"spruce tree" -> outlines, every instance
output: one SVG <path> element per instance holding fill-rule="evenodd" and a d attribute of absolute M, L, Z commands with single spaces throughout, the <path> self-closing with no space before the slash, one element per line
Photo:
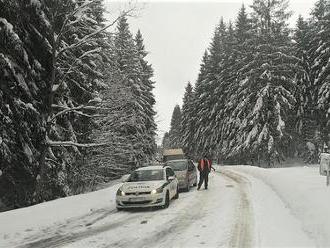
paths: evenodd
<path fill-rule="evenodd" d="M 182 120 L 181 125 L 182 129 L 181 134 L 182 132 L 182 146 L 186 156 L 190 158 L 194 158 L 194 132 L 195 128 L 194 117 L 194 95 L 193 88 L 190 82 L 189 81 L 185 89 L 185 92 L 183 100 L 182 111 Z"/>
<path fill-rule="evenodd" d="M 329 82 L 330 66 L 330 46 L 329 42 L 330 22 L 330 2 L 319 1 L 313 14 L 317 16 L 315 17 L 320 20 L 317 26 L 319 30 L 315 37 L 314 43 L 318 45 L 316 50 L 314 50 L 314 61 L 312 69 L 314 71 L 315 79 L 314 84 L 317 90 L 318 119 L 322 136 L 323 142 L 330 146 L 330 134 L 329 130 L 330 126 L 329 122 L 330 118 L 329 114 L 330 112 L 330 86 Z"/>
<path fill-rule="evenodd" d="M 203 77 L 199 78 L 200 81 L 196 83 L 196 101 L 195 106 L 197 106 L 195 120 L 197 124 L 196 126 L 194 138 L 196 142 L 195 149 L 197 151 L 200 153 L 210 152 L 212 150 L 214 142 L 212 142 L 214 137 L 214 127 L 212 124 L 211 113 L 214 107 L 218 100 L 215 92 L 217 88 L 218 84 L 218 77 L 222 69 L 220 65 L 223 60 L 223 48 L 224 42 L 226 35 L 226 27 L 224 22 L 222 18 L 221 19 L 219 25 L 216 27 L 212 41 L 209 50 L 209 54 L 205 57 L 206 61 L 203 73 Z"/>
<path fill-rule="evenodd" d="M 294 137 L 296 141 L 299 155 L 301 157 L 307 162 L 317 162 L 317 150 L 316 148 L 313 155 L 308 149 L 307 142 L 311 142 L 317 147 L 320 145 L 315 137 L 318 130 L 316 118 L 317 114 L 316 110 L 317 108 L 317 103 L 315 100 L 315 93 L 317 90 L 311 78 L 312 64 L 313 63 L 310 52 L 310 45 L 312 41 L 311 32 L 311 25 L 300 16 L 299 15 L 294 36 L 295 46 L 294 44 L 295 55 L 299 60 L 300 70 L 297 71 L 296 78 L 297 86 L 295 92 L 296 105 L 295 110 L 296 117 L 295 124 L 295 129 L 297 133 Z"/>
<path fill-rule="evenodd" d="M 171 120 L 170 127 L 169 136 L 170 148 L 181 148 L 182 146 L 182 135 L 181 131 L 182 129 L 181 125 L 182 121 L 182 115 L 181 110 L 179 105 L 176 105 L 173 111 Z"/>
<path fill-rule="evenodd" d="M 9 208 L 26 206 L 32 204 L 39 167 L 38 163 L 41 147 L 42 131 L 45 127 L 45 121 L 42 117 L 43 101 L 43 96 L 48 79 L 45 73 L 50 63 L 49 58 L 50 54 L 49 47 L 45 39 L 50 31 L 47 21 L 41 17 L 46 14 L 39 7 L 39 2 L 19 1 L 0 1 L 0 8 L 0 128 L 0 201 Z"/>
<path fill-rule="evenodd" d="M 140 97 L 140 103 L 143 108 L 143 118 L 144 124 L 143 122 L 145 132 L 144 134 L 144 146 L 143 150 L 147 158 L 151 159 L 154 154 L 156 150 L 156 145 L 155 141 L 156 131 L 157 127 L 154 119 L 156 114 L 153 108 L 155 104 L 155 98 L 152 91 L 154 87 L 154 83 L 151 79 L 153 76 L 153 70 L 150 64 L 146 60 L 147 53 L 144 46 L 141 32 L 139 29 L 135 37 L 135 41 L 137 49 L 137 54 L 140 59 L 141 68 L 140 75 L 142 86 L 142 91 Z"/>
<path fill-rule="evenodd" d="M 225 106 L 225 115 L 223 118 L 223 126 L 221 134 L 221 141 L 218 145 L 218 155 L 224 159 L 226 159 L 232 148 L 236 146 L 239 138 L 237 134 L 241 124 L 240 119 L 236 115 L 235 109 L 237 109 L 237 105 L 241 100 L 241 96 L 239 96 L 238 91 L 240 86 L 238 78 L 238 72 L 244 67 L 251 62 L 251 45 L 253 44 L 252 39 L 252 30 L 251 19 L 249 18 L 244 5 L 241 6 L 235 25 L 234 36 L 228 53 L 229 55 L 232 50 L 231 65 L 228 69 L 231 77 L 228 86 L 227 100 Z M 236 162 L 244 162 L 238 160 Z"/>
<path fill-rule="evenodd" d="M 294 73 L 296 69 L 296 59 L 292 56 L 290 40 L 288 35 L 287 20 L 290 14 L 287 10 L 287 1 L 282 0 L 274 1 L 255 0 L 252 6 L 253 11 L 252 16 L 252 22 L 254 30 L 253 42 L 251 48 L 251 62 L 244 67 L 239 72 L 239 80 L 240 88 L 238 94 L 240 101 L 236 107 L 234 116 L 241 121 L 241 125 L 237 133 L 238 137 L 230 155 L 239 154 L 253 160 L 260 159 L 267 161 L 269 166 L 275 160 L 280 161 L 285 158 L 290 141 L 290 135 L 287 128 L 291 110 L 295 101 L 293 96 L 294 82 Z"/>
<path fill-rule="evenodd" d="M 170 148 L 170 143 L 169 132 L 165 132 L 165 133 L 162 140 L 162 147 L 163 149 L 167 149 Z"/>

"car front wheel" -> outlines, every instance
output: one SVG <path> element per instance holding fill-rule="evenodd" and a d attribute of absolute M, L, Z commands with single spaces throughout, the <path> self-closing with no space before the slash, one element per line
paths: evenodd
<path fill-rule="evenodd" d="M 189 192 L 190 190 L 190 184 L 188 180 L 187 185 L 185 189 L 186 192 Z"/>
<path fill-rule="evenodd" d="M 193 185 L 194 187 L 197 186 L 197 178 L 196 176 L 195 181 Z"/>
<path fill-rule="evenodd" d="M 179 197 L 179 188 L 177 186 L 176 196 L 175 194 L 174 199 L 178 199 Z"/>
<path fill-rule="evenodd" d="M 169 196 L 169 192 L 167 191 L 165 199 L 165 202 L 163 206 L 162 205 L 162 209 L 163 207 L 164 209 L 169 207 L 169 200 L 170 202 Z"/>

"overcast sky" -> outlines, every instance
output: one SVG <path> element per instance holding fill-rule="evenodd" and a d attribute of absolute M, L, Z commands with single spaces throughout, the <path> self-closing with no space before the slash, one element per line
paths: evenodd
<path fill-rule="evenodd" d="M 202 56 L 205 50 L 209 45 L 215 28 L 222 16 L 226 22 L 230 20 L 235 21 L 238 11 L 243 3 L 248 7 L 254 0 L 224 0 L 202 1 L 191 0 L 163 1 L 146 1 L 136 1 L 132 3 L 139 8 L 138 16 L 133 18 L 129 18 L 129 22 L 131 30 L 134 34 L 140 29 L 144 38 L 145 47 L 149 53 L 147 60 L 153 65 L 155 86 L 154 92 L 156 100 L 155 110 L 157 111 L 156 123 L 157 121 L 159 139 L 161 139 L 164 132 L 169 130 L 172 112 L 176 104 L 182 105 L 182 100 L 185 86 L 189 80 L 194 85 L 198 74 Z M 298 16 L 300 14 L 306 17 L 309 15 L 311 9 L 316 1 L 314 0 L 290 0 L 290 9 L 295 12 L 290 22 L 293 27 Z M 120 1 L 104 0 L 106 8 L 108 12 L 107 18 L 111 19 L 118 15 L 120 10 L 126 9 L 130 6 L 127 1 Z"/>

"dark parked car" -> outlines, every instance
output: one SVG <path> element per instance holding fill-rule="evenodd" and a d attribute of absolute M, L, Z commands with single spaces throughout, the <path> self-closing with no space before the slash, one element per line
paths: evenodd
<path fill-rule="evenodd" d="M 191 160 L 185 159 L 180 159 L 176 160 L 167 161 L 164 165 L 171 167 L 174 171 L 179 182 L 179 189 L 182 189 L 188 192 L 191 186 L 196 186 L 197 184 L 197 171 L 196 167 Z"/>

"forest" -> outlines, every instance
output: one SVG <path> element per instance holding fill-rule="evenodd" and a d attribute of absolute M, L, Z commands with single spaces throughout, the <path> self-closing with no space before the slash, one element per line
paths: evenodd
<path fill-rule="evenodd" d="M 105 20 L 104 15 L 105 11 L 102 0 L 0 0 L 0 210 L 5 210 L 22 207 L 90 190 L 94 185 L 119 177 L 153 158 L 156 150 L 155 136 L 156 130 L 153 88 L 153 69 L 146 59 L 147 54 L 141 32 L 134 34 L 130 31 L 127 19 L 135 12 L 134 7 L 123 11 L 119 16 L 112 20 Z"/>
<path fill-rule="evenodd" d="M 318 161 L 319 153 L 327 149 L 329 145 L 330 111 L 330 77 L 330 0 L 318 0 L 307 19 L 299 16 L 294 29 L 289 27 L 289 19 L 292 13 L 289 9 L 289 1 L 283 0 L 268 1 L 264 0 L 254 0 L 248 10 L 243 4 L 235 21 L 226 23 L 222 18 L 215 29 L 213 37 L 203 56 L 198 78 L 194 85 L 188 81 L 184 94 L 182 108 L 178 104 L 173 111 L 170 130 L 165 135 L 162 143 L 164 147 L 183 147 L 186 154 L 191 158 L 195 159 L 205 155 L 224 163 L 235 164 L 247 164 L 270 167 L 291 158 L 301 158 L 307 163 L 314 163 Z"/>

